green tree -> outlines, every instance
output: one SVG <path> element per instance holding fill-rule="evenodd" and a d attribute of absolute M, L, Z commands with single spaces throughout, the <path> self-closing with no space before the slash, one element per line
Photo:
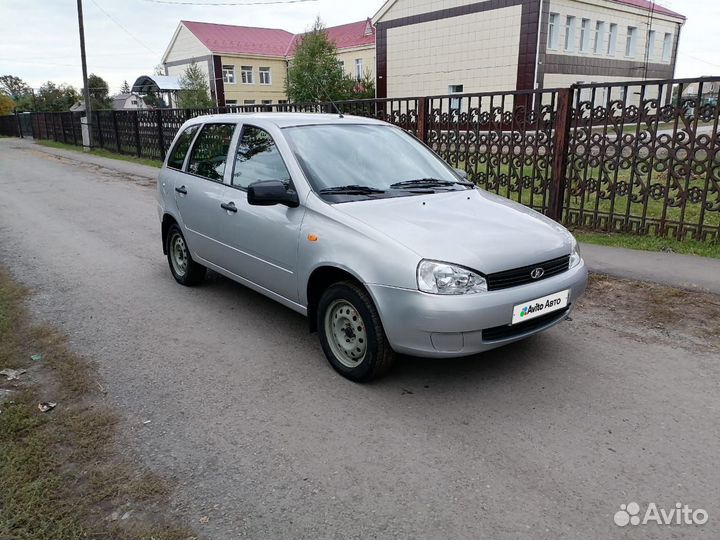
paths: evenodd
<path fill-rule="evenodd" d="M 112 100 L 109 95 L 109 87 L 107 82 L 101 77 L 91 73 L 88 77 L 88 85 L 92 111 L 93 110 L 97 110 L 112 109 Z"/>
<path fill-rule="evenodd" d="M 338 65 L 336 45 L 330 40 L 321 20 L 318 16 L 312 28 L 301 37 L 289 67 L 286 82 L 286 92 L 290 101 L 295 102 L 338 100 L 347 99 L 353 95 L 354 81 L 349 75 L 344 74 Z"/>
<path fill-rule="evenodd" d="M 178 92 L 178 108 L 206 108 L 215 106 L 209 95 L 209 90 L 206 76 L 194 61 L 186 69 L 180 80 L 180 85 L 181 89 Z"/>
<path fill-rule="evenodd" d="M 8 95 L 4 93 L 0 93 L 0 116 L 11 114 L 15 110 L 16 104 L 14 100 Z"/>
<path fill-rule="evenodd" d="M 67 111 L 80 99 L 80 95 L 74 87 L 63 84 L 57 85 L 50 80 L 40 87 L 35 97 L 35 110 L 40 112 Z"/>
<path fill-rule="evenodd" d="M 352 99 L 368 99 L 375 98 L 375 81 L 369 69 L 365 69 L 363 76 L 360 80 L 356 82 L 353 88 L 353 92 Z"/>
<path fill-rule="evenodd" d="M 121 95 L 122 94 L 129 94 L 131 91 L 131 89 L 127 81 L 128 80 L 124 80 L 120 90 Z"/>
<path fill-rule="evenodd" d="M 10 75 L 0 76 L 0 92 L 1 92 L 9 96 L 16 101 L 30 94 L 31 94 L 31 89 L 23 80 L 18 77 Z"/>

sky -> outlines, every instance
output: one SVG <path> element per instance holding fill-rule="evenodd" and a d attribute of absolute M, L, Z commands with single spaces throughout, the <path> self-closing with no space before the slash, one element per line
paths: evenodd
<path fill-rule="evenodd" d="M 361 20 L 375 14 L 384 0 L 305 0 L 269 5 L 205 6 L 156 3 L 160 0 L 83 0 L 86 46 L 89 72 L 99 75 L 109 82 L 111 93 L 116 93 L 125 79 L 131 84 L 139 75 L 152 74 L 154 66 L 158 64 L 178 24 L 181 19 L 241 25 L 280 28 L 296 33 L 306 30 L 318 14 L 330 26 Z M 19 76 L 36 89 L 46 81 L 70 84 L 78 88 L 82 86 L 76 0 L 0 0 L 0 75 L 9 74 Z M 720 0 L 659 0 L 658 3 L 685 15 L 688 19 L 682 31 L 676 73 L 676 77 L 694 77 L 708 75 L 720 75 L 720 33 L 717 27 L 720 16 Z M 170 0 L 180 2 L 230 3 L 267 2 L 271 0 Z"/>

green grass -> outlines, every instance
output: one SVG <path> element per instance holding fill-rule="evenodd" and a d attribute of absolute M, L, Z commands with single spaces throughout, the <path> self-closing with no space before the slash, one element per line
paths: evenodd
<path fill-rule="evenodd" d="M 713 241 L 705 242 L 690 240 L 678 241 L 678 240 L 649 236 L 609 233 L 599 233 L 576 230 L 572 234 L 581 242 L 600 245 L 650 251 L 665 251 L 683 254 L 715 258 L 720 259 L 720 242 Z"/>
<path fill-rule="evenodd" d="M 0 267 L 0 368 L 27 369 L 19 380 L 11 382 L 0 376 L 0 388 L 12 391 L 0 405 L 0 538 L 24 539 L 139 538 L 175 539 L 187 538 L 193 534 L 171 517 L 168 503 L 169 487 L 161 477 L 141 470 L 127 453 L 121 450 L 118 430 L 119 416 L 99 399 L 97 377 L 87 362 L 69 349 L 64 337 L 51 328 L 32 324 L 24 306 L 26 291 L 18 285 Z M 118 509 L 134 511 L 130 519 L 109 522 L 106 517 Z M 47 413 L 39 412 L 37 405 L 43 401 L 55 401 L 58 407 Z M 40 353 L 44 357 L 39 361 L 32 361 L 29 356 Z"/>
<path fill-rule="evenodd" d="M 163 162 L 159 160 L 136 157 L 122 154 L 118 154 L 105 149 L 96 148 L 89 152 L 92 155 L 135 163 L 154 167 L 158 168 L 162 167 Z M 48 147 L 81 152 L 84 152 L 83 147 L 49 140 L 37 140 L 36 143 Z"/>

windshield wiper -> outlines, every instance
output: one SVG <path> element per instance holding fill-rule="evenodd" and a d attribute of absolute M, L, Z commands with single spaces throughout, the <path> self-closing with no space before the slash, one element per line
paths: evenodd
<path fill-rule="evenodd" d="M 385 190 L 368 186 L 354 184 L 349 185 L 331 187 L 320 189 L 318 193 L 323 194 L 337 194 L 360 195 L 380 194 L 385 192 Z"/>
<path fill-rule="evenodd" d="M 438 187 L 450 187 L 454 185 L 460 185 L 468 187 L 474 187 L 474 183 L 458 180 L 456 181 L 442 180 L 434 178 L 419 178 L 421 179 L 408 180 L 394 183 L 390 185 L 390 188 L 396 189 L 400 189 L 408 187 L 425 187 L 429 188 Z"/>

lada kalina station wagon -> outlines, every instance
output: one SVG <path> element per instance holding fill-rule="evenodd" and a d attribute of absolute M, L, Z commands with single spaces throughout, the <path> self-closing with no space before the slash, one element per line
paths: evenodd
<path fill-rule="evenodd" d="M 475 354 L 531 336 L 564 320 L 585 289 L 588 274 L 574 238 L 564 227 L 529 208 L 477 188 L 414 137 L 398 127 L 371 119 L 340 115 L 263 113 L 203 116 L 187 121 L 177 134 L 158 178 L 158 196 L 163 245 L 173 277 L 183 286 L 200 284 L 208 268 L 267 296 L 308 317 L 310 330 L 318 333 L 324 353 L 334 369 L 353 381 L 367 381 L 387 371 L 398 354 L 442 358 Z"/>

